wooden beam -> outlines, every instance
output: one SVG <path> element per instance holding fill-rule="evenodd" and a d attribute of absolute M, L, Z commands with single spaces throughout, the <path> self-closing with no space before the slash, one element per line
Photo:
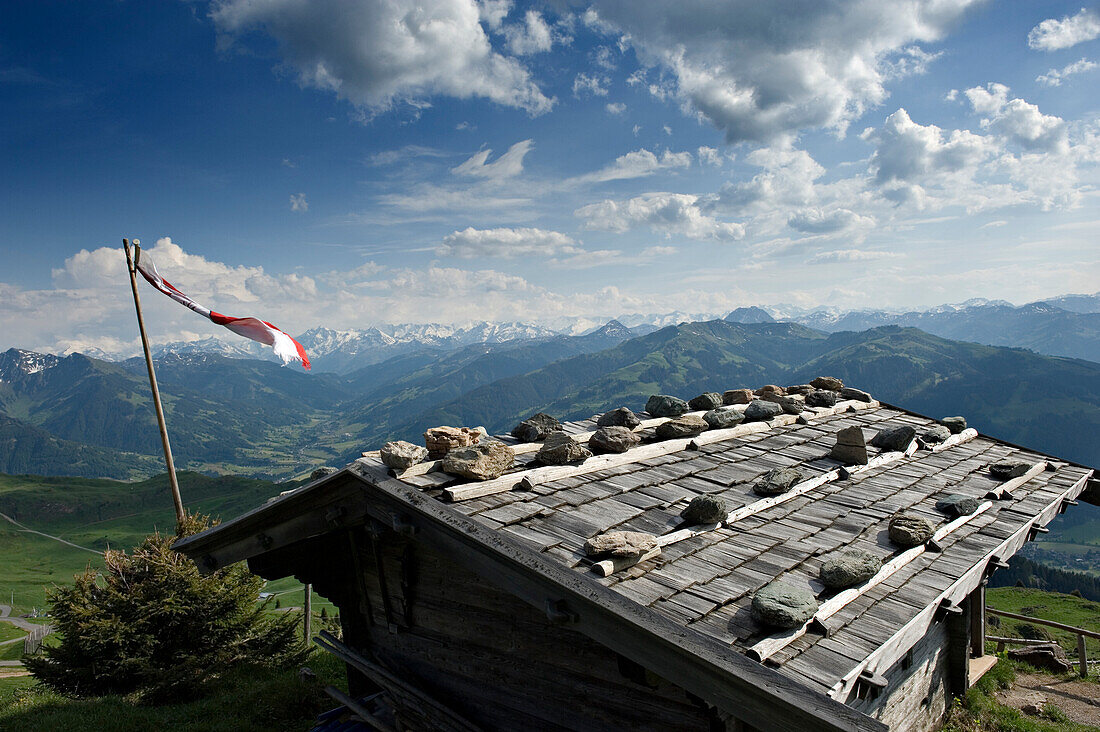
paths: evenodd
<path fill-rule="evenodd" d="M 964 599 L 984 578 L 987 572 L 987 565 L 997 559 L 1014 555 L 1027 540 L 1034 526 L 1047 524 L 1057 516 L 1061 502 L 1067 498 L 1075 498 L 1084 488 L 1086 478 L 1082 478 L 1060 494 L 1046 506 L 1031 520 L 986 554 L 947 589 L 932 600 L 929 604 L 870 655 L 842 677 L 829 692 L 832 697 L 841 700 L 847 700 L 859 675 L 866 669 L 884 673 L 925 635 L 934 621 L 940 604 L 945 601 L 956 603 Z"/>
<path fill-rule="evenodd" d="M 959 444 L 975 439 L 978 435 L 978 431 L 972 428 L 967 428 L 961 432 L 950 437 L 943 442 L 937 445 L 933 445 L 931 449 L 932 453 L 937 453 Z"/>
<path fill-rule="evenodd" d="M 1034 464 L 1022 475 L 1004 482 L 987 493 L 986 497 L 999 499 L 1012 497 L 1012 491 L 1028 482 L 1033 478 L 1046 470 L 1049 464 L 1044 460 Z"/>
<path fill-rule="evenodd" d="M 988 608 L 988 613 L 1017 620 L 1032 622 L 1076 634 L 1100 640 L 1100 632 L 1092 631 L 1085 629 L 1056 622 L 1001 610 Z"/>

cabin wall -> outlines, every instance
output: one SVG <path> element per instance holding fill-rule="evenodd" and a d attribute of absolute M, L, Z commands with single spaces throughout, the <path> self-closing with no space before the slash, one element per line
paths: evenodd
<path fill-rule="evenodd" d="M 881 721 L 897 732 L 924 732 L 937 729 L 941 726 L 951 700 L 949 689 L 949 670 L 950 662 L 948 625 L 942 622 L 933 625 L 928 634 L 913 647 L 911 657 L 898 662 L 885 675 L 889 685 L 875 699 L 849 700 L 849 705 Z"/>
<path fill-rule="evenodd" d="M 355 543 L 357 556 L 342 565 L 357 568 L 364 603 L 355 608 L 345 579 L 333 599 L 340 604 L 346 641 L 377 662 L 477 724 L 489 729 L 583 730 L 725 730 L 716 711 L 670 683 L 565 626 L 552 624 L 544 613 L 488 583 L 460 565 L 415 542 L 388 532 L 372 540 L 364 533 Z"/>

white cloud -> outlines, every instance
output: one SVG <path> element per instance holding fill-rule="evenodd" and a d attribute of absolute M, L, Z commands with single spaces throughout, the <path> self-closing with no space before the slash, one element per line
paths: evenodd
<path fill-rule="evenodd" d="M 616 115 L 620 115 L 624 113 L 626 109 L 626 105 L 624 103 L 616 102 L 614 103 L 609 103 L 605 105 L 605 109 L 609 114 Z"/>
<path fill-rule="evenodd" d="M 1093 10 L 1082 8 L 1075 16 L 1064 16 L 1061 20 L 1046 19 L 1030 30 L 1027 38 L 1029 47 L 1036 50 L 1053 51 L 1067 48 L 1100 37 L 1100 16 Z"/>
<path fill-rule="evenodd" d="M 491 149 L 484 149 L 475 154 L 458 166 L 451 170 L 453 174 L 499 180 L 516 176 L 523 171 L 523 159 L 533 146 L 533 140 L 527 139 L 514 144 L 493 163 L 487 163 L 488 158 L 492 151 Z"/>
<path fill-rule="evenodd" d="M 1060 86 L 1065 78 L 1069 76 L 1090 71 L 1097 68 L 1098 64 L 1088 59 L 1083 58 L 1067 65 L 1061 69 L 1050 69 L 1047 73 L 1037 77 L 1036 81 L 1047 86 Z"/>
<path fill-rule="evenodd" d="M 572 88 L 574 96 L 578 98 L 588 95 L 597 96 L 607 96 L 608 92 L 607 85 L 608 79 L 595 74 L 589 74 L 582 72 L 575 77 Z"/>
<path fill-rule="evenodd" d="M 704 213 L 698 205 L 699 196 L 662 192 L 652 192 L 623 201 L 606 200 L 579 208 L 573 213 L 585 221 L 585 228 L 623 233 L 644 226 L 669 236 L 682 236 L 690 239 L 703 240 L 732 241 L 743 238 L 745 233 L 744 226 L 738 223 L 722 222 Z"/>
<path fill-rule="evenodd" d="M 977 114 L 988 115 L 981 120 L 981 126 L 1000 134 L 1029 150 L 1038 150 L 1050 152 L 1065 152 L 1068 148 L 1067 130 L 1064 121 L 1059 117 L 1042 114 L 1036 106 L 1021 99 L 1008 99 L 1009 88 L 1003 84 L 991 83 L 984 87 L 976 87 L 966 90 L 965 94 Z"/>
<path fill-rule="evenodd" d="M 945 135 L 942 129 L 934 125 L 922 126 L 913 121 L 905 109 L 899 109 L 887 118 L 881 130 L 872 134 L 869 139 L 878 144 L 869 165 L 880 184 L 895 182 L 919 182 L 931 177 L 962 172 L 970 175 L 977 164 L 997 153 L 997 147 L 990 139 L 962 130 L 954 130 Z"/>
<path fill-rule="evenodd" d="M 583 251 L 574 239 L 563 233 L 535 228 L 498 228 L 481 230 L 470 227 L 447 235 L 435 251 L 438 256 L 450 256 L 462 258 L 489 257 L 512 258 L 520 256 L 547 256 L 567 254 L 578 254 Z"/>
<path fill-rule="evenodd" d="M 500 28 L 505 17 L 510 13 L 512 6 L 512 0 L 478 0 L 478 9 L 480 19 L 491 29 L 495 30 Z"/>
<path fill-rule="evenodd" d="M 303 213 L 308 211 L 309 206 L 304 193 L 290 194 L 290 207 L 291 211 L 296 212 Z"/>
<path fill-rule="evenodd" d="M 718 6 L 708 0 L 682 0 L 673 4 L 660 0 L 597 0 L 593 5 L 601 22 L 626 35 L 643 64 L 669 74 L 669 85 L 658 85 L 653 89 L 659 96 L 671 91 L 685 106 L 722 130 L 729 142 L 769 142 L 790 138 L 805 129 L 830 128 L 842 133 L 850 122 L 886 99 L 885 82 L 902 74 L 920 73 L 932 58 L 917 45 L 940 40 L 975 0 L 910 0 L 904 3 L 884 3 L 877 0 L 857 0 L 847 3 L 803 3 L 793 14 L 786 5 L 737 0 Z"/>
<path fill-rule="evenodd" d="M 722 165 L 723 162 L 722 157 L 716 148 L 705 146 L 700 146 L 697 151 L 697 156 L 700 162 L 717 167 Z"/>
<path fill-rule="evenodd" d="M 724 186 L 718 195 L 716 205 L 722 209 L 740 215 L 751 212 L 762 213 L 778 209 L 800 208 L 817 203 L 819 197 L 814 182 L 825 174 L 825 169 L 804 150 L 780 148 L 761 148 L 750 153 L 744 160 L 750 164 L 763 169 L 750 180 Z"/>
<path fill-rule="evenodd" d="M 659 171 L 689 168 L 692 162 L 692 154 L 686 151 L 675 153 L 666 149 L 659 157 L 654 153 L 644 148 L 621 155 L 612 163 L 596 171 L 568 180 L 568 184 L 595 182 L 604 182 L 614 180 L 631 179 L 649 176 Z"/>
<path fill-rule="evenodd" d="M 300 85 L 330 91 L 360 108 L 368 116 L 391 108 L 400 102 L 423 106 L 426 100 L 438 95 L 462 99 L 485 98 L 502 105 L 522 109 L 533 115 L 547 112 L 554 102 L 543 94 L 526 69 L 517 60 L 494 51 L 480 22 L 483 12 L 489 24 L 503 16 L 500 3 L 478 5 L 472 0 L 367 0 L 351 3 L 335 0 L 218 0 L 210 12 L 222 39 L 240 36 L 258 27 L 277 39 L 285 64 L 295 70 Z"/>
<path fill-rule="evenodd" d="M 790 215 L 788 225 L 792 228 L 805 233 L 814 234 L 830 234 L 860 228 L 867 229 L 874 228 L 875 220 L 870 217 L 857 214 L 850 210 L 843 208 L 838 208 L 831 210 L 826 210 L 819 208 L 807 208 Z"/>
<path fill-rule="evenodd" d="M 509 51 L 516 55 L 527 55 L 550 51 L 555 40 L 562 40 L 556 37 L 550 27 L 539 12 L 534 10 L 528 10 L 525 16 L 523 24 L 516 24 L 502 27 L 502 31 L 506 38 Z"/>
<path fill-rule="evenodd" d="M 437 158 L 449 157 L 449 153 L 428 146 L 416 145 L 407 145 L 397 149 L 380 151 L 371 155 L 367 160 L 367 164 L 373 166 L 383 166 L 406 162 L 407 160 L 420 157 Z"/>
<path fill-rule="evenodd" d="M 810 264 L 825 263 L 847 263 L 863 261 L 870 261 L 897 258 L 903 255 L 890 252 L 850 249 L 822 252 L 815 255 L 809 259 Z"/>

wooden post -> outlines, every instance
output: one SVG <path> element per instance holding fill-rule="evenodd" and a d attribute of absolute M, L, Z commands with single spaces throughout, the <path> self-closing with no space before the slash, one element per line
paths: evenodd
<path fill-rule="evenodd" d="M 1084 678 L 1088 676 L 1088 663 L 1086 655 L 1086 640 L 1084 635 L 1079 633 L 1077 636 L 1077 645 L 1079 660 L 1079 675 Z"/>
<path fill-rule="evenodd" d="M 304 623 L 303 627 L 304 633 L 304 641 L 309 644 L 311 633 L 311 604 L 312 584 L 304 584 Z"/>
<path fill-rule="evenodd" d="M 984 656 L 986 633 L 986 584 L 984 580 L 970 595 L 971 612 L 970 617 L 971 622 L 970 633 L 970 657 L 977 658 Z"/>
<path fill-rule="evenodd" d="M 131 254 L 129 241 L 124 238 L 123 242 L 132 289 L 141 339 L 157 418 L 176 515 L 177 527 L 177 536 L 181 532 L 185 519 L 185 514 L 178 484 L 168 435 L 149 345 L 144 324 L 137 284 L 137 276 L 136 261 Z M 140 257 L 139 241 L 134 239 L 135 256 Z"/>

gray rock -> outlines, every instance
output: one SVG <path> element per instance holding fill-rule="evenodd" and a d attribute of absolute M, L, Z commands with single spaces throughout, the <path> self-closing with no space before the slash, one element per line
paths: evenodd
<path fill-rule="evenodd" d="M 486 440 L 470 446 L 453 448 L 444 456 L 442 463 L 443 472 L 475 480 L 489 480 L 500 476 L 514 463 L 515 453 L 511 448 L 495 440 Z"/>
<path fill-rule="evenodd" d="M 596 423 L 598 427 L 605 427 L 616 426 L 620 427 L 633 428 L 641 424 L 641 420 L 628 407 L 621 407 L 605 413 L 598 419 Z"/>
<path fill-rule="evenodd" d="M 920 434 L 921 441 L 927 444 L 939 444 L 949 439 L 952 434 L 947 426 L 939 425 L 934 425 L 924 429 Z"/>
<path fill-rule="evenodd" d="M 918 515 L 907 513 L 898 513 L 891 518 L 888 529 L 889 538 L 900 547 L 909 548 L 925 543 L 933 536 L 934 529 L 931 523 L 926 519 Z"/>
<path fill-rule="evenodd" d="M 765 473 L 752 488 L 756 494 L 766 496 L 777 495 L 788 491 L 803 478 L 802 472 L 793 468 L 775 468 Z"/>
<path fill-rule="evenodd" d="M 839 391 L 844 388 L 843 382 L 838 378 L 826 376 L 820 376 L 810 381 L 810 385 L 817 389 L 835 391 Z"/>
<path fill-rule="evenodd" d="M 725 405 L 749 404 L 752 401 L 754 396 L 752 391 L 748 389 L 736 389 L 725 391 L 722 396 L 724 406 Z"/>
<path fill-rule="evenodd" d="M 630 531 L 613 531 L 590 538 L 584 544 L 585 553 L 590 557 L 603 558 L 631 558 L 638 557 L 658 547 L 658 540 L 656 536 L 647 533 Z"/>
<path fill-rule="evenodd" d="M 690 400 L 688 404 L 692 411 L 706 411 L 718 408 L 723 405 L 722 396 L 715 392 L 706 392 Z"/>
<path fill-rule="evenodd" d="M 762 396 L 766 394 L 786 395 L 784 388 L 773 384 L 769 384 L 756 389 L 753 393 L 757 396 Z"/>
<path fill-rule="evenodd" d="M 780 581 L 773 581 L 756 592 L 752 600 L 752 614 L 759 622 L 772 627 L 786 629 L 798 627 L 811 619 L 819 608 L 818 602 L 811 591 L 807 588 L 793 586 Z"/>
<path fill-rule="evenodd" d="M 803 384 L 801 385 L 794 385 L 785 387 L 785 390 L 788 395 L 807 395 L 816 389 L 808 384 Z"/>
<path fill-rule="evenodd" d="M 620 426 L 599 427 L 588 440 L 588 448 L 595 454 L 616 453 L 622 453 L 640 443 L 640 437 L 634 432 L 626 427 Z"/>
<path fill-rule="evenodd" d="M 725 502 L 720 496 L 705 494 L 694 497 L 681 513 L 681 518 L 684 524 L 693 525 L 714 523 L 724 520 L 729 513 Z"/>
<path fill-rule="evenodd" d="M 543 440 L 550 434 L 562 429 L 560 422 L 553 416 L 540 412 L 524 420 L 511 431 L 512 436 L 523 442 L 533 442 Z"/>
<path fill-rule="evenodd" d="M 410 467 L 427 459 L 429 452 L 426 448 L 404 441 L 392 441 L 384 444 L 380 451 L 382 460 L 385 465 L 398 472 L 406 470 Z"/>
<path fill-rule="evenodd" d="M 1032 466 L 1031 464 L 1023 461 L 1003 461 L 989 465 L 989 473 L 995 479 L 1004 481 L 1024 475 Z"/>
<path fill-rule="evenodd" d="M 592 456 L 593 452 L 563 432 L 553 432 L 547 436 L 543 445 L 536 454 L 536 460 L 545 465 L 561 465 L 580 462 Z"/>
<path fill-rule="evenodd" d="M 862 429 L 858 426 L 851 426 L 838 431 L 836 444 L 830 452 L 830 457 L 841 462 L 845 465 L 865 465 L 869 462 L 867 453 L 865 436 Z"/>
<path fill-rule="evenodd" d="M 703 418 L 711 429 L 724 429 L 733 427 L 741 423 L 744 419 L 744 415 L 736 409 L 714 409 L 703 414 Z"/>
<path fill-rule="evenodd" d="M 865 550 L 859 549 L 847 549 L 841 552 L 835 553 L 827 557 L 821 567 L 819 577 L 822 583 L 830 589 L 843 589 L 867 580 L 874 576 L 881 569 L 882 562 L 880 558 Z"/>
<path fill-rule="evenodd" d="M 840 397 L 845 400 L 855 400 L 869 403 L 873 400 L 870 394 L 861 390 L 849 387 L 842 387 L 839 391 Z"/>
<path fill-rule="evenodd" d="M 683 400 L 673 396 L 665 395 L 653 395 L 648 400 L 646 404 L 645 411 L 654 417 L 677 417 L 689 411 L 689 404 Z"/>
<path fill-rule="evenodd" d="M 974 513 L 978 508 L 980 504 L 979 499 L 959 494 L 951 494 L 937 500 L 936 505 L 936 509 L 948 515 L 949 517 L 954 518 Z"/>
<path fill-rule="evenodd" d="M 951 417 L 946 417 L 940 420 L 941 424 L 949 429 L 952 434 L 959 434 L 967 428 L 967 422 L 964 416 L 953 416 Z"/>
<path fill-rule="evenodd" d="M 310 475 L 311 480 L 316 480 L 331 474 L 338 472 L 336 467 L 329 466 L 323 466 L 314 470 Z"/>
<path fill-rule="evenodd" d="M 708 423 L 702 418 L 692 415 L 684 415 L 658 425 L 655 429 L 655 436 L 661 439 L 670 439 L 694 436 L 708 429 Z"/>
<path fill-rule="evenodd" d="M 910 425 L 901 425 L 881 429 L 872 439 L 870 444 L 884 451 L 904 451 L 908 448 L 914 437 L 916 432 L 914 427 Z"/>
<path fill-rule="evenodd" d="M 749 422 L 764 421 L 771 420 L 783 412 L 782 407 L 774 402 L 765 401 L 760 399 L 755 399 L 749 404 L 744 413 L 744 421 Z"/>
<path fill-rule="evenodd" d="M 835 406 L 838 400 L 839 396 L 836 391 L 821 389 L 817 389 L 806 395 L 806 405 L 810 407 L 822 408 Z"/>
<path fill-rule="evenodd" d="M 782 395 L 772 392 L 766 392 L 760 399 L 778 404 L 785 413 L 792 414 L 800 414 L 806 407 L 804 398 L 800 396 L 788 396 Z"/>
<path fill-rule="evenodd" d="M 1069 672 L 1072 668 L 1066 653 L 1056 642 L 1049 644 L 1037 644 L 1009 650 L 1007 655 L 1009 659 L 1022 661 L 1030 665 L 1060 673 Z"/>

